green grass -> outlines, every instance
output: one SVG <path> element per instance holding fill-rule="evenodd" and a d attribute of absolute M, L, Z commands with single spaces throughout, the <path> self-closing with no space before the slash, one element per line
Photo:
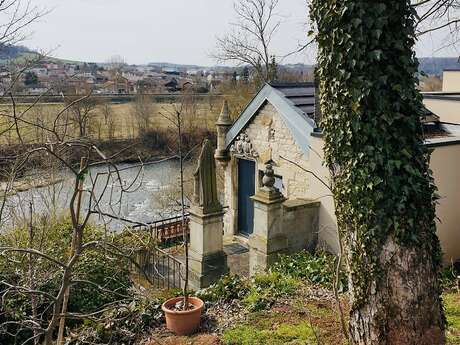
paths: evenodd
<path fill-rule="evenodd" d="M 446 333 L 447 335 L 448 344 L 460 344 L 460 296 L 457 292 L 443 295 L 446 316 L 448 324 L 448 328 Z"/>
<path fill-rule="evenodd" d="M 259 329 L 253 326 L 247 325 L 238 326 L 225 332 L 222 339 L 225 345 L 258 345 L 271 344 L 275 345 L 290 344 L 314 344 L 316 341 L 313 329 L 306 321 L 298 324 L 281 324 L 274 329 Z"/>

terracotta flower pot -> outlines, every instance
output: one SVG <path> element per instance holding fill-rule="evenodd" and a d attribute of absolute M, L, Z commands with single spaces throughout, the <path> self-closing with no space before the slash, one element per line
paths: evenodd
<path fill-rule="evenodd" d="M 167 328 L 176 334 L 181 336 L 185 335 L 189 335 L 195 332 L 199 328 L 201 315 L 204 303 L 201 299 L 194 297 L 189 297 L 189 303 L 195 307 L 191 310 L 185 311 L 181 311 L 171 310 L 171 308 L 177 303 L 183 300 L 183 297 L 178 297 L 176 298 L 170 299 L 163 303 L 162 308 L 165 314 Z"/>

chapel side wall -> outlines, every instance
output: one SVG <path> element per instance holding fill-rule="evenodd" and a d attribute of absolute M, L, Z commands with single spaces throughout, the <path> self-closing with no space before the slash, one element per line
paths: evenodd
<path fill-rule="evenodd" d="M 322 139 L 311 137 L 311 150 L 307 158 L 295 141 L 281 117 L 270 103 L 266 103 L 259 111 L 245 130 L 251 141 L 253 147 L 259 156 L 256 161 L 256 180 L 260 170 L 264 170 L 264 163 L 271 158 L 275 163 L 274 169 L 275 175 L 282 176 L 285 189 L 282 194 L 289 199 L 308 199 L 321 202 L 318 213 L 317 229 L 319 230 L 318 237 L 320 245 L 333 252 L 338 253 L 337 229 L 334 210 L 334 204 L 328 189 L 312 175 L 297 167 L 283 158 L 287 159 L 313 172 L 327 184 L 329 174 L 327 170 L 322 164 Z M 226 205 L 230 207 L 225 216 L 225 235 L 234 235 L 237 230 L 237 173 L 236 160 L 233 156 L 226 169 L 225 198 Z M 299 218 L 286 217 L 284 225 L 294 243 L 296 238 L 296 231 L 302 231 L 303 224 L 299 224 Z"/>
<path fill-rule="evenodd" d="M 446 146 L 436 147 L 431 155 L 430 162 L 430 167 L 433 172 L 434 181 L 437 187 L 440 198 L 436 207 L 436 212 L 439 219 L 437 222 L 437 233 L 440 240 L 444 256 L 444 262 L 447 264 L 453 261 L 460 259 L 460 214 L 459 210 L 460 200 L 460 185 L 459 181 L 460 161 L 460 145 L 450 145 Z"/>
<path fill-rule="evenodd" d="M 453 71 L 444 71 L 443 74 L 443 82 L 442 91 L 445 92 L 460 92 L 460 72 L 459 70 L 455 70 Z"/>
<path fill-rule="evenodd" d="M 338 237 L 338 229 L 335 211 L 335 205 L 331 190 L 327 186 L 331 186 L 331 180 L 329 171 L 324 163 L 324 142 L 322 138 L 312 136 L 310 143 L 310 168 L 324 183 L 320 182 L 317 178 L 311 176 L 311 181 L 309 193 L 311 199 L 322 202 L 319 211 L 319 222 L 318 231 L 319 245 L 330 252 L 336 254 L 340 254 L 340 249 Z"/>
<path fill-rule="evenodd" d="M 459 112 L 460 102 L 446 99 L 438 99 L 424 98 L 423 102 L 427 109 L 428 109 L 432 112 L 440 117 L 440 121 L 443 122 L 456 124 L 460 124 L 460 114 Z"/>

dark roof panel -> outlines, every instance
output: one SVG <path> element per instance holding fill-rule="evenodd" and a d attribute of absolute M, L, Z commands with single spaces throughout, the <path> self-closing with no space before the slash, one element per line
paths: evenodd
<path fill-rule="evenodd" d="M 307 97 L 303 96 L 301 97 L 286 97 L 289 99 L 296 105 L 298 106 L 307 105 L 315 105 L 315 97 Z"/>
<path fill-rule="evenodd" d="M 314 120 L 315 110 L 315 87 L 314 83 L 293 83 L 273 82 L 269 84 L 278 91 L 296 107 L 308 117 Z"/>

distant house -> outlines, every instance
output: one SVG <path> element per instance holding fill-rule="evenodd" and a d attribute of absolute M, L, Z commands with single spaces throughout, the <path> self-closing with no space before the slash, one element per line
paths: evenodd
<path fill-rule="evenodd" d="M 180 73 L 177 69 L 173 68 L 163 68 L 162 71 L 162 73 L 169 75 L 173 75 L 178 76 L 180 75 Z"/>
<path fill-rule="evenodd" d="M 95 86 L 95 78 L 91 76 L 92 77 L 84 76 L 76 76 L 66 81 L 65 82 L 69 90 L 73 90 L 71 92 L 76 94 L 79 95 L 89 94 L 90 93 L 94 90 Z"/>
<path fill-rule="evenodd" d="M 173 78 L 165 83 L 164 82 L 164 87 L 167 88 L 168 91 L 173 92 L 180 90 L 179 89 L 179 84 L 177 80 L 178 79 Z"/>
<path fill-rule="evenodd" d="M 48 75 L 48 71 L 47 68 L 43 67 L 36 67 L 34 68 L 27 69 L 29 70 L 27 71 L 33 73 L 38 76 L 36 77 L 41 77 L 46 76 Z"/>
<path fill-rule="evenodd" d="M 157 92 L 159 87 L 159 83 L 157 79 L 153 78 L 145 78 L 137 82 L 137 89 L 138 93 L 152 93 Z"/>
<path fill-rule="evenodd" d="M 250 247 L 254 229 L 254 204 L 251 198 L 262 185 L 262 178 L 268 162 L 274 166 L 275 184 L 286 199 L 282 205 L 282 216 L 275 221 L 281 222 L 282 232 L 276 235 L 277 242 L 266 244 L 271 248 L 282 248 L 284 252 L 293 252 L 320 244 L 336 254 L 339 250 L 334 202 L 326 185 L 330 178 L 329 172 L 322 162 L 324 141 L 316 120 L 319 114 L 316 105 L 314 83 L 272 83 L 264 86 L 233 124 L 225 108 L 218 121 L 218 145 L 215 158 L 221 163 L 224 170 L 224 203 L 228 208 L 224 220 L 224 232 L 226 237 L 249 238 Z M 428 110 L 422 119 L 426 134 L 425 144 L 433 149 L 430 164 L 441 198 L 437 206 L 437 215 L 440 219 L 437 224 L 438 234 L 441 241 L 445 262 L 460 259 L 460 213 L 457 208 L 460 203 L 460 184 L 458 180 L 460 168 L 460 126 L 442 122 L 442 117 Z"/>
<path fill-rule="evenodd" d="M 120 75 L 118 75 L 107 81 L 104 85 L 103 83 L 103 88 L 109 92 L 109 93 L 118 94 L 127 94 L 136 93 L 136 84 L 132 82 L 131 82 L 126 78 Z"/>

